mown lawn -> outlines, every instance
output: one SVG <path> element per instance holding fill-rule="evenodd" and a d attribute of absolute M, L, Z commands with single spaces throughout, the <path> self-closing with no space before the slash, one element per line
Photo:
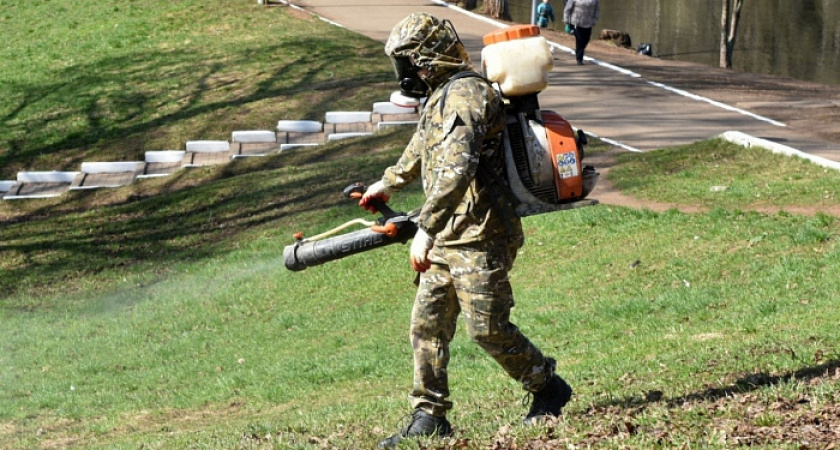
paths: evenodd
<path fill-rule="evenodd" d="M 178 174 L 118 189 L 71 193 L 59 199 L 0 203 L 0 448 L 369 448 L 395 430 L 408 408 L 406 396 L 411 386 L 411 354 L 406 334 L 414 289 L 405 246 L 394 245 L 295 273 L 283 268 L 282 251 L 297 230 L 312 235 L 368 214 L 340 196 L 341 188 L 354 181 L 372 182 L 397 158 L 410 129 Z M 835 441 L 840 405 L 840 311 L 837 307 L 838 218 L 827 214 L 759 213 L 752 209 L 781 194 L 785 180 L 800 194 L 784 201 L 837 206 L 837 174 L 806 163 L 712 141 L 621 158 L 610 179 L 626 192 L 653 200 L 709 206 L 705 213 L 661 212 L 605 205 L 525 218 L 526 242 L 511 276 L 517 299 L 513 320 L 545 351 L 558 359 L 558 368 L 577 393 L 559 423 L 534 429 L 520 426 L 523 392 L 460 331 L 454 341 L 451 371 L 456 438 L 448 443 L 428 442 L 425 448 L 677 448 L 822 448 Z M 171 4 L 137 0 L 126 3 L 32 3 L 3 1 L 0 16 L 16 38 L 1 52 L 26 56 L 35 68 L 29 81 L 4 65 L 0 75 L 14 102 L 0 104 L 4 130 L 3 169 L 19 164 L 63 164 L 115 156 L 120 133 L 156 142 L 182 142 L 178 130 L 201 130 L 206 137 L 226 137 L 233 125 L 215 120 L 241 110 L 249 129 L 282 118 L 314 118 L 336 103 L 312 101 L 311 95 L 341 96 L 347 109 L 363 108 L 394 86 L 379 44 L 317 22 L 289 18 L 281 8 L 263 8 L 249 2 Z M 109 92 L 115 99 L 145 82 L 155 101 L 118 103 L 97 125 L 86 112 L 97 103 L 49 88 L 60 61 L 23 50 L 29 26 L 34 42 L 59 44 L 59 33 L 33 20 L 36 11 L 79 36 L 61 45 L 94 49 L 72 58 L 95 72 L 106 67 L 131 75 L 128 65 L 107 63 L 114 54 L 140 62 L 140 73 L 123 87 L 86 82 L 72 92 Z M 216 61 L 215 73 L 262 72 L 263 92 L 242 77 L 225 88 L 192 80 L 188 73 L 204 73 L 203 60 Z M 408 211 L 423 201 L 416 186 L 394 197 L 393 207 Z M 261 64 L 232 58 L 232 49 L 275 49 Z M 169 64 L 186 87 L 178 95 L 168 92 L 165 75 Z M 273 75 L 278 61 L 287 61 L 285 70 L 312 77 L 292 82 Z M 170 42 L 171 62 L 143 65 L 160 54 L 160 42 Z M 81 134 L 71 140 L 51 118 L 68 126 L 77 123 Z M 253 30 L 283 23 L 270 42 Z M 26 139 L 27 123 L 55 130 Z M 345 69 L 332 65 L 347 50 Z M 143 33 L 155 44 L 143 54 Z M 709 185 L 729 185 L 730 190 L 710 192 Z M 159 37 L 150 25 L 169 25 Z M 174 98 L 189 98 L 178 113 Z"/>
<path fill-rule="evenodd" d="M 414 288 L 404 246 L 391 246 L 298 272 L 284 270 L 281 253 L 294 231 L 319 232 L 366 213 L 337 194 L 350 181 L 372 179 L 398 155 L 408 132 L 333 145 L 314 151 L 208 170 L 198 178 L 155 187 L 153 196 L 124 192 L 123 201 L 86 210 L 51 212 L 22 219 L 3 228 L 4 254 L 18 254 L 23 269 L 4 278 L 2 309 L 2 443 L 11 448 L 62 446 L 125 448 L 141 445 L 157 447 L 369 448 L 393 429 L 407 410 L 411 358 L 405 335 Z M 454 343 L 451 375 L 456 408 L 451 418 L 458 431 L 458 445 L 474 448 L 591 443 L 605 448 L 691 445 L 727 449 L 744 443 L 795 448 L 807 428 L 795 424 L 825 422 L 838 403 L 837 307 L 838 225 L 833 216 L 749 213 L 749 203 L 735 209 L 718 208 L 706 213 L 655 212 L 603 205 L 524 219 L 528 242 L 512 275 L 517 297 L 514 319 L 544 350 L 558 358 L 561 373 L 575 386 L 576 396 L 562 421 L 550 428 L 520 428 L 522 392 L 462 333 Z M 416 188 L 394 199 L 395 208 L 410 209 L 422 201 Z M 756 178 L 772 178 L 736 155 L 728 161 Z"/>
<path fill-rule="evenodd" d="M 136 0 L 116 2 L 81 0 L 77 2 L 4 0 L 0 9 L 0 23 L 4 37 L 0 57 L 0 179 L 14 179 L 18 171 L 77 170 L 82 161 L 141 161 L 146 150 L 183 149 L 187 140 L 228 139 L 232 130 L 272 130 L 279 119 L 323 120 L 324 112 L 357 108 L 384 99 L 393 88 L 393 72 L 378 43 L 304 15 L 290 15 L 285 7 L 265 7 L 250 1 L 184 1 Z"/>

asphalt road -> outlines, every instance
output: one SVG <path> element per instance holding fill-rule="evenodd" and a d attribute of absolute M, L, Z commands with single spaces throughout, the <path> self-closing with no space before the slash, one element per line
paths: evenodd
<path fill-rule="evenodd" d="M 758 89 L 725 90 L 727 95 L 717 96 L 714 86 L 704 86 L 705 96 L 671 85 L 667 79 L 653 80 L 636 71 L 620 66 L 627 56 L 596 51 L 591 45 L 585 65 L 576 66 L 569 41 L 564 44 L 546 34 L 554 49 L 554 68 L 550 76 L 550 86 L 538 96 L 541 107 L 559 112 L 576 127 L 626 149 L 634 151 L 645 151 L 668 146 L 680 145 L 711 138 L 727 131 L 738 131 L 836 162 L 840 160 L 840 144 L 811 134 L 806 120 L 788 124 L 784 118 L 800 117 L 791 113 L 791 108 L 803 108 L 802 115 L 808 117 L 810 104 L 798 98 L 786 98 L 780 88 L 769 101 Z M 451 20 L 474 61 L 479 63 L 483 35 L 509 24 L 466 11 L 438 0 L 289 0 L 289 4 L 384 43 L 393 25 L 412 12 L 423 11 Z M 680 76 L 682 85 L 700 86 L 686 82 L 685 77 L 704 70 L 703 66 L 686 67 L 682 68 Z M 763 115 L 735 104 L 760 105 Z M 773 118 L 773 112 L 785 113 Z"/>

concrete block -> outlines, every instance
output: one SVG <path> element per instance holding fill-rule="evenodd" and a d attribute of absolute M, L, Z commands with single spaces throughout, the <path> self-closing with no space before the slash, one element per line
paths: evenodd
<path fill-rule="evenodd" d="M 81 166 L 81 172 L 70 185 L 71 190 L 85 189 L 108 188 L 123 186 L 133 183 L 138 174 L 142 172 L 146 164 L 145 162 L 83 162 Z"/>
<path fill-rule="evenodd" d="M 17 175 L 17 181 L 2 198 L 5 200 L 43 198 L 48 198 L 57 197 L 66 192 L 77 177 L 81 175 L 81 172 L 70 172 L 50 171 L 39 172 L 36 171 L 32 172 L 19 172 Z"/>
<path fill-rule="evenodd" d="M 372 119 L 372 123 L 387 122 L 415 121 L 416 122 L 420 120 L 420 115 L 416 113 L 409 114 L 373 114 Z"/>
<path fill-rule="evenodd" d="M 241 158 L 267 156 L 273 153 L 279 152 L 281 146 L 275 141 L 270 142 L 244 142 L 246 143 L 234 142 L 231 145 L 231 154 L 233 159 L 237 159 Z"/>
<path fill-rule="evenodd" d="M 88 174 L 110 173 L 131 172 L 137 172 L 142 170 L 146 162 L 83 162 L 81 165 L 81 172 Z"/>
<path fill-rule="evenodd" d="M 161 151 L 147 151 L 144 158 L 146 163 L 164 163 L 181 162 L 186 152 L 179 150 L 165 150 Z"/>
<path fill-rule="evenodd" d="M 324 134 L 328 135 L 338 133 L 355 133 L 370 132 L 374 131 L 374 125 L 370 122 L 352 122 L 350 123 L 326 124 L 324 126 Z"/>
<path fill-rule="evenodd" d="M 371 112 L 357 111 L 355 112 L 341 111 L 326 112 L 326 122 L 334 124 L 345 123 L 370 122 L 372 113 Z"/>
<path fill-rule="evenodd" d="M 377 123 L 377 130 L 382 130 L 386 128 L 394 127 L 413 126 L 417 126 L 418 121 L 386 121 Z"/>
<path fill-rule="evenodd" d="M 18 182 L 3 196 L 3 200 L 32 199 L 52 198 L 61 196 L 69 190 L 70 183 L 55 183 L 51 182 L 43 183 L 28 183 Z"/>
<path fill-rule="evenodd" d="M 132 184 L 137 176 L 137 172 L 101 172 L 97 173 L 84 173 L 80 174 L 70 187 L 71 190 L 95 189 L 104 188 L 112 188 L 126 186 Z"/>
<path fill-rule="evenodd" d="M 295 144 L 322 144 L 326 142 L 325 138 L 324 133 L 320 132 L 300 133 L 292 132 L 288 132 L 290 133 L 285 133 L 287 136 L 284 142 L 280 143 Z"/>
<path fill-rule="evenodd" d="M 358 137 L 369 136 L 373 134 L 372 132 L 350 132 L 346 133 L 336 133 L 328 135 L 328 141 L 335 141 L 345 139 Z"/>
<path fill-rule="evenodd" d="M 308 147 L 312 147 L 320 145 L 321 144 L 313 143 L 290 143 L 288 144 L 281 144 L 280 147 L 281 152 L 287 151 L 300 148 Z"/>
<path fill-rule="evenodd" d="M 206 153 L 227 152 L 230 150 L 230 143 L 227 141 L 200 140 L 196 141 L 188 141 L 186 144 L 186 152 Z"/>
<path fill-rule="evenodd" d="M 30 172 L 19 172 L 17 175 L 17 181 L 23 183 L 64 183 L 71 184 L 73 181 L 80 172 L 45 171 L 32 171 Z"/>
<path fill-rule="evenodd" d="M 0 181 L 0 193 L 5 193 L 10 191 L 11 189 L 17 182 L 13 180 L 4 180 Z"/>
<path fill-rule="evenodd" d="M 183 161 L 182 167 L 189 168 L 227 164 L 231 160 L 231 156 L 229 152 L 219 151 L 214 152 L 188 152 Z"/>
<path fill-rule="evenodd" d="M 391 94 L 390 99 L 390 103 L 401 106 L 409 108 L 420 108 L 425 104 L 426 98 L 419 99 L 402 95 L 400 91 L 396 91 Z"/>
<path fill-rule="evenodd" d="M 323 127 L 322 123 L 317 121 L 297 120 L 279 120 L 276 129 L 279 132 L 306 133 L 317 133 L 322 131 Z"/>
<path fill-rule="evenodd" d="M 161 151 L 146 151 L 144 158 L 146 163 L 142 173 L 137 176 L 137 178 L 147 178 L 167 176 L 181 169 L 186 152 L 178 150 L 165 150 Z"/>
<path fill-rule="evenodd" d="M 234 131 L 232 134 L 232 142 L 245 143 L 273 143 L 277 142 L 277 136 L 274 131 L 262 130 L 257 130 L 253 131 Z"/>
<path fill-rule="evenodd" d="M 417 113 L 416 107 L 408 107 L 397 105 L 393 103 L 389 102 L 377 102 L 373 104 L 373 114 L 413 114 Z"/>

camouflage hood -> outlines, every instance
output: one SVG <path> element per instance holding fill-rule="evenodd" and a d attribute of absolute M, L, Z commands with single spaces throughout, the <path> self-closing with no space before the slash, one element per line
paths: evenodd
<path fill-rule="evenodd" d="M 397 57 L 410 58 L 417 67 L 428 70 L 430 74 L 423 80 L 433 89 L 444 83 L 455 73 L 471 69 L 470 59 L 453 26 L 448 20 L 440 20 L 428 13 L 413 13 L 397 24 L 393 29 L 385 46 L 385 52 L 388 56 L 393 58 Z"/>

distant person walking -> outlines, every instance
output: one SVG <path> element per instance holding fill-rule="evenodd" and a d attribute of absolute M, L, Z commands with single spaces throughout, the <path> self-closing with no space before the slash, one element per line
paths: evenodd
<path fill-rule="evenodd" d="M 540 28 L 547 28 L 550 22 L 553 23 L 555 20 L 554 10 L 552 5 L 550 4 L 550 0 L 542 0 L 542 2 L 537 8 L 537 14 L 538 18 L 537 23 Z"/>
<path fill-rule="evenodd" d="M 567 0 L 564 10 L 564 22 L 569 26 L 574 27 L 574 33 L 576 44 L 576 49 L 575 54 L 578 65 L 583 65 L 584 52 L 591 38 L 592 29 L 599 19 L 600 9 L 598 0 Z"/>

